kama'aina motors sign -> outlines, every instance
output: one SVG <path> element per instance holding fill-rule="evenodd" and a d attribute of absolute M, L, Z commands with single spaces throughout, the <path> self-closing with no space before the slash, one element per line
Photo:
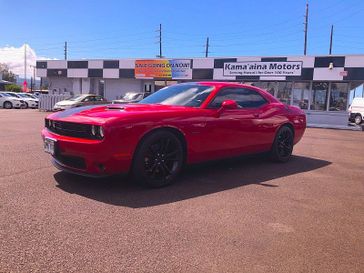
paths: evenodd
<path fill-rule="evenodd" d="M 291 61 L 287 62 L 234 62 L 224 63 L 223 72 L 223 76 L 300 76 L 302 68 L 302 62 L 298 61 L 298 62 Z"/>

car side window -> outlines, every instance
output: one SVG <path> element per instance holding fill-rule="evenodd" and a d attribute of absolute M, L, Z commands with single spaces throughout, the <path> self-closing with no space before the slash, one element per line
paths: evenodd
<path fill-rule="evenodd" d="M 90 102 L 95 101 L 95 97 L 91 96 L 90 97 L 86 97 L 83 101 L 83 102 L 87 102 L 92 101 Z"/>
<path fill-rule="evenodd" d="M 96 96 L 95 99 L 97 101 L 103 101 L 103 97 L 100 96 Z"/>
<path fill-rule="evenodd" d="M 217 95 L 209 105 L 208 108 L 212 108 L 216 109 L 221 107 L 223 101 L 228 100 L 234 100 L 238 104 L 239 108 L 257 108 L 267 103 L 267 100 L 261 95 L 257 92 L 253 90 L 245 88 L 224 88 L 223 90 L 219 91 Z"/>

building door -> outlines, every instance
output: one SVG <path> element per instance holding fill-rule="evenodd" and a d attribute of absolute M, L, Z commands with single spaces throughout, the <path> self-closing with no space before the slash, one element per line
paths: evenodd
<path fill-rule="evenodd" d="M 307 110 L 309 105 L 310 93 L 310 82 L 295 82 L 293 86 L 292 93 L 293 100 L 292 101 L 292 105 L 296 106 L 302 109 Z"/>
<path fill-rule="evenodd" d="M 312 84 L 312 88 L 311 101 L 310 110 L 317 110 L 326 111 L 327 105 L 327 99 L 329 87 L 329 83 L 327 82 L 313 82 Z"/>

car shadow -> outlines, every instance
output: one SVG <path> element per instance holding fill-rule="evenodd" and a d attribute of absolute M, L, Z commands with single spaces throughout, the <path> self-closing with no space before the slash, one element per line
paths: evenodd
<path fill-rule="evenodd" d="M 167 187 L 156 189 L 149 189 L 136 185 L 131 179 L 119 177 L 115 177 L 95 179 L 69 174 L 65 172 L 57 172 L 54 176 L 59 188 L 71 194 L 77 194 L 101 202 L 118 206 L 125 206 L 133 208 L 139 208 L 171 203 L 196 197 L 219 192 L 247 185 L 254 184 L 267 187 L 279 187 L 269 182 L 274 179 L 311 171 L 324 167 L 332 163 L 324 160 L 300 156 L 293 156 L 288 163 L 274 163 L 261 156 L 254 156 L 206 163 L 187 167 L 174 184 Z"/>

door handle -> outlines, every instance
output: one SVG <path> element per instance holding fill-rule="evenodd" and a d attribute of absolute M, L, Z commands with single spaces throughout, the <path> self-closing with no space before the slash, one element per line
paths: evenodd
<path fill-rule="evenodd" d="M 255 113 L 252 115 L 256 118 L 260 117 L 259 116 L 259 113 Z"/>

